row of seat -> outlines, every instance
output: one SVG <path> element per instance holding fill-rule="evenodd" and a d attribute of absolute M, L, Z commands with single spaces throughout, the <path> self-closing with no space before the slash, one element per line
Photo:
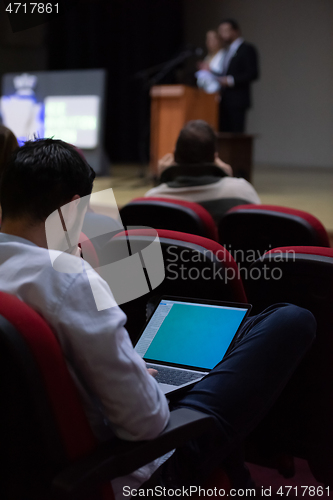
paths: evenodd
<path fill-rule="evenodd" d="M 256 314 L 272 303 L 289 302 L 308 308 L 315 315 L 318 325 L 317 337 L 314 347 L 293 376 L 282 396 L 256 431 L 249 438 L 246 446 L 248 459 L 257 463 L 274 465 L 273 458 L 285 454 L 306 458 L 316 479 L 333 488 L 333 391 L 332 344 L 333 312 L 331 307 L 333 296 L 333 249 L 329 248 L 324 232 L 308 218 L 307 222 L 318 239 L 321 234 L 320 246 L 291 246 L 274 248 L 249 264 L 246 291 L 236 262 L 226 248 L 212 238 L 166 229 L 157 230 L 164 258 L 166 277 L 159 287 L 142 297 L 122 306 L 128 317 L 127 327 L 133 339 L 138 335 L 157 296 L 173 295 L 252 303 Z M 81 498 L 108 479 L 124 474 L 172 448 L 179 446 L 184 440 L 198 435 L 214 423 L 209 417 L 190 412 L 185 415 L 174 414 L 166 431 L 152 443 L 124 443 L 117 441 L 101 447 L 96 444 L 88 425 L 80 402 L 57 343 L 49 328 L 40 317 L 15 298 L 0 294 L 1 394 L 7 399 L 6 410 L 2 412 L 3 450 L 6 455 L 6 474 L 15 474 L 5 483 L 11 485 L 10 498 L 22 498 L 22 492 L 32 485 L 45 498 L 52 482 L 54 498 Z M 138 253 L 148 246 L 156 235 L 145 228 L 118 232 L 102 249 L 108 255 L 121 255 L 124 245 Z M 84 256 L 91 254 L 93 267 L 99 266 L 98 253 L 91 242 L 83 239 Z M 100 492 L 99 498 L 112 499 L 111 488 L 107 484 Z M 225 476 L 220 472 L 219 480 L 222 487 L 229 487 Z M 296 219 L 300 214 L 294 214 L 297 224 L 308 225 Z M 36 463 L 28 463 L 32 455 L 36 457 Z"/>
<path fill-rule="evenodd" d="M 173 295 L 239 302 L 249 302 L 253 304 L 253 312 L 257 313 L 274 303 L 288 302 L 307 308 L 315 315 L 318 325 L 317 338 L 310 353 L 297 370 L 280 399 L 255 434 L 249 438 L 249 458 L 257 462 L 268 456 L 272 457 L 284 454 L 306 458 L 317 480 L 333 486 L 333 432 L 331 424 L 333 420 L 333 366 L 332 362 L 333 348 L 333 249 L 321 247 L 282 247 L 271 250 L 250 265 L 246 292 L 236 264 L 228 251 L 216 241 L 190 234 L 157 229 L 164 257 L 166 277 L 158 288 L 141 297 L 121 306 L 128 317 L 127 327 L 133 340 L 138 336 L 146 318 L 146 304 L 153 306 L 156 298 L 162 295 Z M 149 230 L 137 229 L 118 233 L 108 245 L 108 252 L 117 254 L 121 245 L 128 244 L 138 252 L 150 245 Z"/>
<path fill-rule="evenodd" d="M 307 458 L 317 479 L 326 481 L 333 476 L 333 435 L 330 430 L 333 413 L 333 373 L 331 366 L 333 315 L 331 308 L 333 297 L 333 255 L 326 230 L 319 220 L 304 211 L 268 205 L 242 205 L 231 208 L 221 219 L 217 231 L 213 221 L 200 205 L 174 199 L 158 198 L 140 198 L 132 201 L 120 211 L 124 225 L 143 224 L 165 229 L 159 232 L 166 261 L 166 279 L 157 292 L 176 290 L 181 295 L 236 301 L 248 301 L 254 305 L 254 313 L 259 312 L 272 303 L 290 302 L 311 310 L 317 319 L 318 325 L 317 341 L 309 356 L 303 363 L 293 378 L 279 403 L 279 408 L 274 408 L 256 434 L 254 455 L 259 456 L 286 453 Z M 192 275 L 192 279 L 172 279 L 173 264 L 167 265 L 168 245 L 173 245 L 177 239 L 177 252 L 179 256 L 188 245 L 194 253 L 194 244 L 200 246 L 195 251 L 202 254 L 207 250 L 221 257 L 216 265 L 214 258 L 208 259 L 214 279 L 206 280 L 201 274 L 205 264 L 180 262 Z M 124 307 L 128 315 L 135 311 L 136 319 L 143 315 L 139 300 Z M 165 228 L 199 235 L 194 237 L 167 232 Z M 224 279 L 235 272 L 235 263 L 239 265 L 241 281 L 237 272 L 234 280 Z M 129 325 L 133 335 L 137 334 L 136 325 Z M 199 236 L 209 238 L 215 242 L 203 241 Z M 216 246 L 216 240 L 223 244 L 223 249 Z M 223 268 L 222 276 L 217 272 Z M 234 256 L 234 262 L 227 252 Z M 201 276 L 198 280 L 194 279 L 196 275 Z M 294 417 L 286 420 L 286 415 Z M 266 425 L 272 421 L 275 425 Z"/>
<path fill-rule="evenodd" d="M 330 247 L 329 240 L 326 230 L 318 219 L 304 211 L 289 208 L 270 205 L 238 205 L 227 211 L 221 218 L 217 227 L 209 213 L 200 204 L 169 198 L 136 198 L 122 208 L 120 213 L 124 226 L 149 226 L 158 229 L 166 229 L 198 235 L 218 241 L 232 254 L 236 261 L 243 270 L 243 276 L 254 260 L 268 251 L 279 246 L 293 245 L 298 246 L 311 246 Z"/>

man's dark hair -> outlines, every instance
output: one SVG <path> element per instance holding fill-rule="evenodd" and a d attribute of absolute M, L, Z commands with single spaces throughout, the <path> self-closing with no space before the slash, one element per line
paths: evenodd
<path fill-rule="evenodd" d="M 91 194 L 95 173 L 75 147 L 60 140 L 46 139 L 38 139 L 34 141 L 28 141 L 14 152 L 6 166 L 1 179 L 0 192 L 0 198 L 2 210 L 2 218 L 18 218 L 24 216 L 29 217 L 32 221 L 37 220 L 43 221 L 53 212 L 70 201 L 74 195 L 85 196 Z"/>
<path fill-rule="evenodd" d="M 226 23 L 231 25 L 232 29 L 236 31 L 240 31 L 240 27 L 238 22 L 235 19 L 231 18 L 225 18 L 227 19 L 223 19 L 220 23 L 220 25 Z"/>
<path fill-rule="evenodd" d="M 175 162 L 179 164 L 206 163 L 214 162 L 217 147 L 216 140 L 217 140 L 215 132 L 208 123 L 202 120 L 192 120 L 187 123 L 180 132 L 176 145 L 175 152 Z"/>

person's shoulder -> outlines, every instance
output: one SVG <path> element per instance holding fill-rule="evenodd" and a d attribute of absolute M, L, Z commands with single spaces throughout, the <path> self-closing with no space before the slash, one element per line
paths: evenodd
<path fill-rule="evenodd" d="M 231 191 L 239 197 L 249 201 L 250 203 L 261 204 L 260 199 L 255 189 L 251 183 L 244 178 L 230 177 L 226 177 L 220 180 L 223 184 L 223 188 L 228 190 L 229 194 Z"/>
<path fill-rule="evenodd" d="M 159 185 L 155 187 L 154 187 L 147 191 L 144 195 L 144 197 L 157 197 L 161 195 L 166 192 L 167 194 L 168 190 L 168 185 L 165 183 L 163 183 Z"/>
<path fill-rule="evenodd" d="M 22 267 L 27 268 L 31 267 L 35 269 L 39 268 L 43 268 L 49 264 L 52 266 L 50 256 L 50 252 L 55 252 L 39 246 L 23 238 L 3 233 L 0 233 L 0 243 L 2 255 L 9 254 L 13 262 L 19 261 L 22 262 Z M 54 254 L 54 259 L 57 257 Z"/>
<path fill-rule="evenodd" d="M 13 260 L 11 265 L 19 264 L 25 275 L 30 277 L 31 282 L 47 287 L 52 282 L 53 286 L 60 287 L 63 285 L 66 287 L 75 280 L 76 277 L 84 273 L 85 268 L 90 268 L 89 264 L 79 257 L 75 256 L 63 251 L 44 248 L 31 243 L 21 238 L 8 237 L 0 239 L 0 243 L 3 243 L 3 252 L 5 252 L 5 245 Z"/>
<path fill-rule="evenodd" d="M 254 189 L 251 183 L 245 179 L 241 177 L 235 177 L 227 176 L 220 180 L 225 184 L 227 184 L 230 186 L 244 186 L 248 187 L 249 186 Z"/>

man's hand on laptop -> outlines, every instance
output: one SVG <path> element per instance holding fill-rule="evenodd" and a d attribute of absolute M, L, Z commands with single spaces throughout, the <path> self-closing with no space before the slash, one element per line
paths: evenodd
<path fill-rule="evenodd" d="M 147 368 L 148 373 L 152 376 L 155 377 L 158 375 L 158 371 L 154 369 L 150 368 Z"/>

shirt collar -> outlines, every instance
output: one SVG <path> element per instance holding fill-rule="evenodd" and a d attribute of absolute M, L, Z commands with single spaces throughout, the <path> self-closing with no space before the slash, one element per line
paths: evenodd
<path fill-rule="evenodd" d="M 33 246 L 37 246 L 36 244 L 24 238 L 6 233 L 4 233 L 0 232 L 0 243 L 3 242 L 8 243 L 12 242 L 16 242 Z"/>

